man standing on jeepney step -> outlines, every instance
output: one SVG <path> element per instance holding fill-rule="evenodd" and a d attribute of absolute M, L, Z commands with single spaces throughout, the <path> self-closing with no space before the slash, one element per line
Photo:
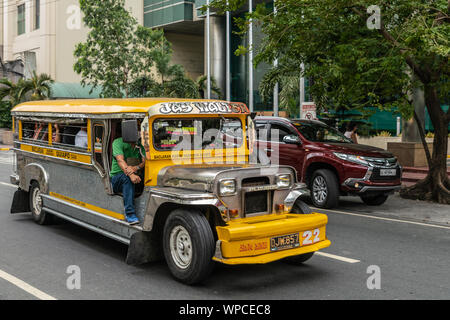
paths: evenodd
<path fill-rule="evenodd" d="M 118 138 L 113 141 L 112 152 L 113 157 L 110 175 L 114 193 L 122 193 L 123 197 L 125 212 L 125 220 L 132 225 L 140 222 L 136 215 L 134 203 L 135 185 L 141 183 L 141 178 L 137 172 L 145 167 L 145 149 L 140 143 L 136 144 L 123 142 L 123 138 Z"/>

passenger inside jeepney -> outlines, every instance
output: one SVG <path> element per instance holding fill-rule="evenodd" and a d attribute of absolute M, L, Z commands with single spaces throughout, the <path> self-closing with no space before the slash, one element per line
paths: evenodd
<path fill-rule="evenodd" d="M 37 140 L 44 141 L 48 139 L 48 125 L 44 123 L 40 122 L 35 124 L 35 127 L 32 139 L 35 140 Z"/>
<path fill-rule="evenodd" d="M 143 170 L 145 166 L 145 155 L 149 150 L 148 145 L 145 149 L 141 142 L 133 143 L 124 142 L 123 137 L 115 138 L 112 144 L 112 161 L 110 175 L 113 192 L 117 194 L 122 194 L 125 211 L 125 220 L 132 225 L 140 222 L 136 215 L 134 200 L 135 195 L 138 190 L 139 184 L 143 187 Z M 138 122 L 138 128 L 140 128 L 140 122 Z"/>

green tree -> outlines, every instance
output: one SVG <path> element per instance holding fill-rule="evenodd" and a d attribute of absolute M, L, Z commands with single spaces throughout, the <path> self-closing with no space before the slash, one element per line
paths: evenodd
<path fill-rule="evenodd" d="M 205 98 L 206 97 L 207 85 L 207 75 L 203 75 L 199 77 L 198 77 L 196 81 L 198 90 L 201 98 Z M 211 92 L 216 94 L 220 100 L 222 98 L 222 94 L 220 89 L 217 85 L 217 83 L 214 77 L 211 77 Z"/>
<path fill-rule="evenodd" d="M 91 0 L 80 0 L 80 7 L 84 15 L 83 20 L 86 26 L 91 29 L 85 42 L 77 45 L 74 54 L 77 59 L 73 69 L 82 76 L 82 84 L 90 84 L 94 87 L 102 86 L 102 97 L 139 97 L 162 96 L 196 98 L 195 83 L 186 76 L 182 66 L 170 64 L 172 53 L 171 45 L 164 36 L 163 30 L 146 28 L 138 25 L 136 21 L 124 7 L 124 0 L 107 0 L 103 1 Z"/>
<path fill-rule="evenodd" d="M 446 113 L 441 106 L 450 100 L 450 66 L 449 61 L 450 45 L 450 1 L 440 0 L 379 0 L 374 8 L 374 1 L 364 0 L 276 0 L 277 11 L 276 15 L 260 5 L 250 17 L 260 24 L 265 35 L 263 42 L 255 58 L 255 64 L 262 62 L 271 63 L 278 58 L 279 79 L 291 69 L 299 71 L 301 62 L 308 66 L 303 75 L 313 80 L 311 94 L 319 107 L 326 108 L 346 107 L 350 109 L 363 110 L 370 106 L 385 110 L 392 110 L 395 106 L 406 117 L 414 116 L 410 92 L 414 88 L 423 88 L 426 106 L 435 131 L 433 151 L 429 158 L 429 172 L 427 177 L 412 187 L 402 190 L 401 194 L 405 197 L 433 200 L 443 203 L 450 203 L 450 182 L 446 173 L 446 155 L 450 109 Z M 211 4 L 221 9 L 235 10 L 244 5 L 245 0 L 227 0 L 216 0 Z M 244 21 L 240 26 L 244 31 L 248 24 Z"/>
<path fill-rule="evenodd" d="M 39 75 L 37 75 L 36 71 L 33 71 L 33 77 L 27 80 L 26 79 L 27 87 L 26 86 L 27 93 L 31 93 L 30 100 L 42 100 L 50 98 L 52 93 L 51 88 L 51 84 L 55 82 L 50 76 L 44 73 Z"/>
<path fill-rule="evenodd" d="M 86 26 L 91 29 L 85 42 L 77 44 L 74 54 L 77 59 L 73 69 L 82 76 L 82 85 L 90 84 L 94 87 L 102 86 L 102 96 L 107 97 L 119 97 L 128 96 L 129 87 L 131 82 L 137 71 L 137 66 L 139 58 L 133 47 L 135 41 L 136 21 L 124 7 L 124 0 L 106 0 L 102 1 L 90 0 L 80 0 L 80 7 L 84 15 L 83 20 Z"/>

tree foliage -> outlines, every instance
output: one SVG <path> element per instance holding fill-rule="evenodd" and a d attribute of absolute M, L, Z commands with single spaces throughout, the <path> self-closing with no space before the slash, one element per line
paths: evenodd
<path fill-rule="evenodd" d="M 423 88 L 426 104 L 435 132 L 433 153 L 429 165 L 430 169 L 428 177 L 416 186 L 405 191 L 404 195 L 450 203 L 450 182 L 446 174 L 446 153 L 450 108 L 446 113 L 440 106 L 450 101 L 450 66 L 449 62 L 450 44 L 450 1 L 440 0 L 381 0 L 376 2 L 377 7 L 373 7 L 374 2 L 367 0 L 279 0 L 275 2 L 277 14 L 261 5 L 239 25 L 245 33 L 249 18 L 261 25 L 264 36 L 262 44 L 255 57 L 255 65 L 264 62 L 271 64 L 277 58 L 279 67 L 274 67 L 264 79 L 267 91 L 277 82 L 282 82 L 284 77 L 290 77 L 293 72 L 299 72 L 301 63 L 306 65 L 304 76 L 312 79 L 311 94 L 320 109 L 337 109 L 342 108 L 364 110 L 368 107 L 376 107 L 382 110 L 390 110 L 395 107 L 408 119 L 413 115 L 411 92 L 413 88 Z M 214 0 L 211 5 L 223 10 L 236 10 L 244 5 L 245 0 Z M 375 9 L 379 9 L 381 20 L 377 17 Z"/>
<path fill-rule="evenodd" d="M 85 42 L 77 45 L 74 54 L 78 58 L 73 69 L 82 76 L 82 84 L 90 84 L 94 87 L 102 87 L 102 97 L 140 97 L 159 96 L 196 98 L 196 89 L 193 81 L 187 77 L 182 66 L 170 64 L 172 53 L 171 45 L 164 36 L 164 31 L 157 29 L 151 29 L 138 25 L 136 21 L 124 7 L 124 0 L 107 0 L 103 1 L 89 0 L 80 0 L 80 6 L 83 13 L 85 25 L 91 29 Z"/>

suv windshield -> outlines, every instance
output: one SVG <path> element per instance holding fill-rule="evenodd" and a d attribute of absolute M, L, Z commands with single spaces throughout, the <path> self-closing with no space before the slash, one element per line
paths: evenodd
<path fill-rule="evenodd" d="M 293 122 L 293 124 L 307 140 L 314 142 L 331 142 L 352 143 L 352 140 L 345 137 L 342 133 L 335 129 L 331 127 L 324 124 L 319 123 L 307 122 Z"/>
<path fill-rule="evenodd" d="M 243 138 L 242 122 L 237 118 L 225 118 L 220 118 L 184 119 L 156 119 L 153 123 L 153 142 L 156 149 L 162 151 L 182 149 L 210 149 L 233 148 L 240 147 L 244 139 Z"/>

